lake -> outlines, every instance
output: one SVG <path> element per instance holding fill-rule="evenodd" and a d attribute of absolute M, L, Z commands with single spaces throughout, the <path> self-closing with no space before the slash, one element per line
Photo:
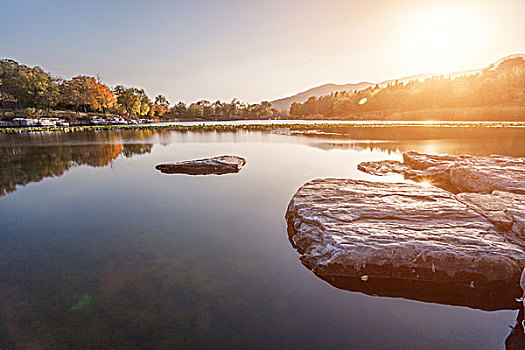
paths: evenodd
<path fill-rule="evenodd" d="M 334 288 L 303 266 L 288 239 L 284 215 L 290 198 L 306 181 L 321 177 L 346 177 L 379 181 L 404 181 L 400 175 L 380 179 L 357 171 L 357 164 L 363 160 L 402 159 L 402 152 L 410 150 L 433 153 L 525 156 L 525 128 L 435 128 L 402 126 L 394 128 L 363 128 L 325 133 L 301 133 L 250 131 L 210 131 L 128 130 L 73 133 L 36 133 L 0 136 L 0 349 L 66 348 L 99 349 L 232 348 L 415 349 L 502 349 L 518 314 L 517 309 L 489 311 L 443 303 L 422 302 L 409 297 L 382 297 Z M 226 154 L 245 157 L 248 164 L 237 174 L 204 176 L 168 175 L 155 170 L 156 164 Z"/>

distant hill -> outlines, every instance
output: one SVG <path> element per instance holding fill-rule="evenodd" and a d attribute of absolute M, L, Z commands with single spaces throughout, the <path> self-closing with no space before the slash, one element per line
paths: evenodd
<path fill-rule="evenodd" d="M 525 121 L 525 55 L 513 55 L 502 59 L 482 69 L 451 73 L 444 75 L 422 75 L 391 81 L 386 81 L 367 88 L 310 98 L 305 102 L 291 104 L 290 115 L 295 118 L 316 119 L 384 120 L 424 120 L 447 121 Z"/>
<path fill-rule="evenodd" d="M 301 103 L 305 102 L 309 97 L 313 96 L 320 97 L 318 96 L 328 95 L 334 92 L 356 90 L 360 90 L 376 84 L 367 82 L 360 82 L 362 83 L 350 84 L 336 84 L 330 83 L 309 89 L 305 91 L 292 96 L 279 99 L 270 102 L 274 108 L 276 108 L 279 110 L 288 110 L 293 102 Z"/>
<path fill-rule="evenodd" d="M 329 83 L 309 89 L 292 96 L 279 99 L 270 102 L 275 109 L 282 110 L 289 110 L 290 106 L 295 102 L 300 103 L 304 103 L 309 97 L 313 96 L 318 97 L 337 92 L 359 90 L 365 89 L 371 86 L 374 86 L 378 83 L 363 82 L 358 83 L 340 84 Z M 437 74 L 422 74 L 398 79 L 386 80 L 378 84 L 381 86 L 385 86 L 396 81 L 403 82 L 407 82 L 411 80 L 417 80 L 415 79 L 423 80 L 428 77 L 432 76 Z"/>
<path fill-rule="evenodd" d="M 335 92 L 346 91 L 361 90 L 376 85 L 376 83 L 364 82 L 359 83 L 341 84 L 336 84 L 330 83 L 315 87 L 288 97 L 283 98 L 271 101 L 272 107 L 282 110 L 289 110 L 290 106 L 295 102 L 300 103 L 304 103 L 309 97 L 313 96 L 318 97 L 331 94 Z M 405 83 L 414 80 L 418 80 L 422 81 L 430 77 L 444 75 L 453 78 L 464 75 L 468 75 L 480 73 L 482 69 L 471 70 L 444 74 L 427 73 L 429 74 L 420 74 L 402 78 L 386 80 L 382 82 L 378 83 L 381 87 L 386 87 L 389 83 L 393 83 L 396 81 Z M 520 57 L 525 58 L 524 54 L 513 55 L 507 56 L 495 62 L 488 67 L 496 67 L 503 61 L 512 58 Z"/>

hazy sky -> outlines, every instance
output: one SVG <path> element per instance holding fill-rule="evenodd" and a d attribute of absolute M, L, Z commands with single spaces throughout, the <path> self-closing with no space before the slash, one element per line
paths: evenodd
<path fill-rule="evenodd" d="M 172 102 L 239 98 L 250 103 L 273 99 L 293 94 L 324 83 L 374 82 L 422 73 L 445 73 L 482 67 L 506 55 L 525 52 L 525 0 L 456 1 L 394 0 L 377 1 L 369 0 L 265 1 L 213 1 L 63 0 L 0 0 L 0 57 L 13 59 L 29 65 L 38 65 L 66 79 L 79 74 L 100 75 L 103 81 L 111 86 L 118 84 L 142 87 L 152 97 L 161 92 Z"/>

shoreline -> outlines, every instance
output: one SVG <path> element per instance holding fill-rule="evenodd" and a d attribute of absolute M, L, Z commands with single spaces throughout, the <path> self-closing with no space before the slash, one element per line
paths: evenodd
<path fill-rule="evenodd" d="M 62 126 L 40 127 L 14 127 L 0 128 L 0 134 L 14 134 L 48 132 L 78 132 L 124 130 L 176 130 L 180 131 L 199 130 L 272 130 L 279 129 L 302 130 L 313 130 L 335 128 L 379 128 L 402 127 L 420 127 L 443 128 L 471 128 L 475 127 L 488 128 L 525 128 L 525 122 L 437 122 L 409 122 L 405 121 L 365 122 L 330 123 L 322 122 L 308 123 L 308 121 L 298 121 L 298 123 L 250 123 L 226 124 L 218 122 L 211 122 L 199 124 L 186 125 L 182 124 L 160 125 L 153 124 L 135 125 L 106 125 L 74 126 L 68 127 Z"/>

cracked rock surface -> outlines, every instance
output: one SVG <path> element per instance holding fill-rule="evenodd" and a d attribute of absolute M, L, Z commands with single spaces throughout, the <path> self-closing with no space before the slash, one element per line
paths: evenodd
<path fill-rule="evenodd" d="M 317 179 L 304 184 L 293 197 L 288 207 L 286 218 L 290 227 L 290 239 L 300 252 L 302 262 L 319 276 L 360 276 L 442 282 L 480 287 L 518 283 L 522 268 L 525 264 L 525 253 L 522 248 L 503 237 L 489 220 L 458 200 L 453 194 L 437 187 L 403 183 L 381 183 L 347 179 Z"/>
<path fill-rule="evenodd" d="M 487 218 L 500 232 L 504 232 L 511 240 L 518 242 L 520 246 L 525 247 L 525 195 L 508 192 L 499 191 L 495 191 L 490 194 L 470 193 L 461 193 L 456 196 L 458 200 L 464 203 L 470 208 Z"/>
<path fill-rule="evenodd" d="M 521 194 L 525 194 L 525 159 L 501 156 L 477 157 L 465 155 L 461 156 L 435 155 L 424 154 L 415 152 L 405 152 L 403 156 L 403 162 L 392 161 L 364 162 L 358 165 L 359 170 L 375 175 L 387 175 L 393 173 L 403 174 L 405 178 L 417 181 L 430 181 L 437 186 L 456 192 L 490 193 L 496 190 Z"/>

